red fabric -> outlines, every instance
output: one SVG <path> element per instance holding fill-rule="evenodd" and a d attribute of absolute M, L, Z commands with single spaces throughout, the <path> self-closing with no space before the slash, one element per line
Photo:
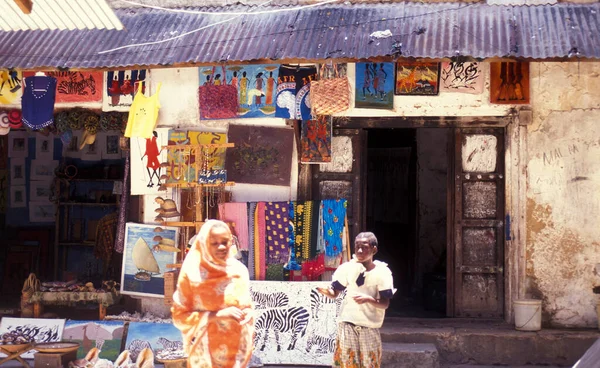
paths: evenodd
<path fill-rule="evenodd" d="M 160 167 L 160 163 L 158 159 L 159 152 L 158 147 L 156 142 L 157 138 L 156 137 L 146 138 L 146 150 L 145 154 L 147 157 L 147 167 L 151 169 L 156 170 Z"/>
<path fill-rule="evenodd" d="M 248 212 L 246 203 L 223 203 L 219 205 L 219 214 L 221 220 L 227 223 L 233 223 L 234 227 L 230 226 L 233 234 L 237 236 L 241 250 L 248 250 L 249 239 L 248 228 Z"/>
<path fill-rule="evenodd" d="M 259 266 L 257 270 L 258 276 L 258 280 L 265 280 L 266 274 L 266 223 L 265 214 L 266 202 L 259 202 L 257 205 L 257 220 L 256 229 L 258 232 L 258 252 L 254 256 L 259 258 Z"/>

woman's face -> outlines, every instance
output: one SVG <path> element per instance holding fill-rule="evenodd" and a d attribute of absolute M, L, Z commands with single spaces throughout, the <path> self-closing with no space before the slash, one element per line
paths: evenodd
<path fill-rule="evenodd" d="M 209 251 L 212 257 L 216 260 L 225 262 L 229 254 L 229 250 L 232 245 L 232 237 L 231 233 L 229 229 L 224 227 L 213 227 L 210 233 L 207 241 Z"/>

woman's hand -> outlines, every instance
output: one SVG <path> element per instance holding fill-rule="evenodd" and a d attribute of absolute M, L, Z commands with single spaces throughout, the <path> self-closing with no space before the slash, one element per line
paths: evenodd
<path fill-rule="evenodd" d="M 216 313 L 216 317 L 223 318 L 232 318 L 238 321 L 238 322 L 244 320 L 245 316 L 245 313 L 240 309 L 236 307 L 232 306 L 220 310 Z"/>
<path fill-rule="evenodd" d="M 251 321 L 254 316 L 254 312 L 251 308 L 247 308 L 243 310 L 243 312 L 245 316 L 243 320 L 241 322 L 240 320 L 240 325 L 244 325 L 249 322 Z"/>

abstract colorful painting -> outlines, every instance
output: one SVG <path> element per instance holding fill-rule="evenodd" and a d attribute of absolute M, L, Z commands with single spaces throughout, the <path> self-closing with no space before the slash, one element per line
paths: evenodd
<path fill-rule="evenodd" d="M 96 102 L 102 102 L 102 91 L 104 83 L 102 72 L 68 71 L 60 71 L 56 72 L 46 72 L 45 75 L 57 78 L 57 86 L 55 104 L 65 103 Z M 34 76 L 35 72 L 24 72 L 22 76 L 27 77 Z"/>
<path fill-rule="evenodd" d="M 21 72 L 14 70 L 0 69 L 0 105 L 21 105 L 21 99 L 23 88 L 23 77 Z"/>
<path fill-rule="evenodd" d="M 150 93 L 149 74 L 149 70 L 126 70 L 122 71 L 110 71 L 104 73 L 103 100 L 102 111 L 129 111 L 135 94 L 137 92 L 139 83 L 142 83 L 142 91 L 147 97 Z"/>
<path fill-rule="evenodd" d="M 475 94 L 479 94 L 483 92 L 484 78 L 482 64 L 477 62 L 443 62 L 441 67 L 440 84 L 440 90 L 447 92 L 455 92 Z"/>
<path fill-rule="evenodd" d="M 393 109 L 394 73 L 394 63 L 356 63 L 355 107 L 360 108 Z"/>
<path fill-rule="evenodd" d="M 490 97 L 491 103 L 502 104 L 528 104 L 530 100 L 529 81 L 529 63 L 525 62 L 492 62 L 490 65 Z"/>
<path fill-rule="evenodd" d="M 294 142 L 293 129 L 245 125 L 229 125 L 228 136 L 228 141 L 235 144 L 235 147 L 227 150 L 226 159 L 226 167 L 228 175 L 228 180 L 241 183 L 263 184 L 272 185 L 288 186 L 290 182 L 292 153 Z"/>
<path fill-rule="evenodd" d="M 182 335 L 180 330 L 170 323 L 156 323 L 130 322 L 128 329 L 125 349 L 129 350 L 132 356 L 132 360 L 136 358 L 140 351 L 147 347 L 152 349 L 155 355 L 160 356 L 162 351 L 169 351 L 173 353 L 179 352 L 183 355 L 183 348 Z"/>
<path fill-rule="evenodd" d="M 439 63 L 431 62 L 398 62 L 396 65 L 395 92 L 396 95 L 437 95 L 439 92 Z"/>
<path fill-rule="evenodd" d="M 306 120 L 302 121 L 301 141 L 301 163 L 322 163 L 331 162 L 331 148 L 332 126 L 332 116 L 320 116 L 316 119 L 312 120 Z"/>
<path fill-rule="evenodd" d="M 77 354 L 77 358 L 83 358 L 88 351 L 95 347 L 100 350 L 99 358 L 115 361 L 120 353 L 125 327 L 123 321 L 82 321 L 68 320 L 65 325 L 62 336 L 63 341 L 76 342 L 80 344 Z"/>
<path fill-rule="evenodd" d="M 0 324 L 0 335 L 9 332 L 16 332 L 20 331 L 38 343 L 47 342 L 54 342 L 61 341 L 63 331 L 65 323 L 65 319 L 52 319 L 30 318 L 22 318 L 2 317 Z M 30 351 L 21 355 L 22 358 L 27 359 L 33 359 L 35 350 L 30 350 Z M 0 358 L 7 355 L 0 353 Z"/>
<path fill-rule="evenodd" d="M 125 294 L 141 296 L 164 297 L 164 273 L 168 270 L 166 265 L 176 263 L 176 252 L 162 250 L 160 244 L 167 244 L 178 247 L 178 228 L 174 227 L 127 223 L 125 235 L 125 248 L 123 254 L 123 258 L 121 282 L 121 293 Z"/>

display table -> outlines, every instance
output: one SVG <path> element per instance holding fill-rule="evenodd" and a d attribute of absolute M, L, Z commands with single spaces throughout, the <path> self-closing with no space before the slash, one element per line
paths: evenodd
<path fill-rule="evenodd" d="M 120 301 L 120 293 L 116 291 L 114 292 L 106 292 L 102 293 L 96 292 L 34 292 L 31 298 L 31 302 L 34 306 L 34 317 L 38 319 L 43 312 L 43 305 L 64 305 L 71 306 L 80 303 L 97 303 L 99 306 L 99 320 L 103 320 L 106 315 L 106 307 L 116 304 Z"/>
<path fill-rule="evenodd" d="M 21 355 L 29 351 L 33 346 L 32 343 L 13 345 L 0 345 L 0 351 L 8 356 L 0 360 L 0 365 L 11 360 L 15 360 L 19 362 L 22 366 L 26 368 L 30 368 L 29 364 L 21 358 Z"/>

